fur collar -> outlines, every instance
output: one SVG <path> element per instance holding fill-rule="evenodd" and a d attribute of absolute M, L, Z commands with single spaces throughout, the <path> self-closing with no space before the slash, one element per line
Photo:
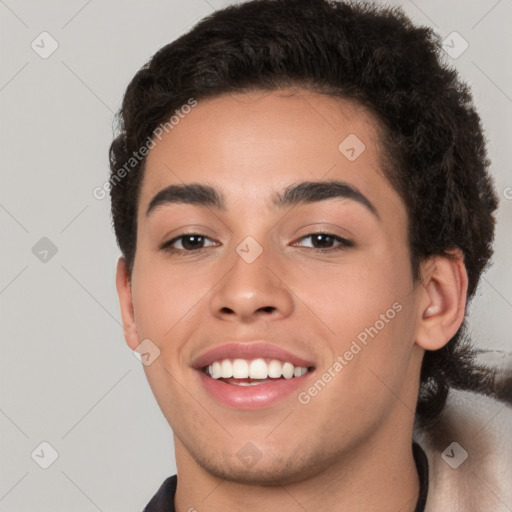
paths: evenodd
<path fill-rule="evenodd" d="M 423 449 L 427 455 L 429 466 L 429 486 L 425 512 L 512 512 L 512 393 L 510 387 L 512 380 L 512 354 L 494 351 L 480 351 L 480 362 L 496 369 L 496 383 L 501 400 L 465 391 L 450 390 L 447 404 L 438 422 L 433 426 L 422 431 L 415 430 L 414 439 Z"/>

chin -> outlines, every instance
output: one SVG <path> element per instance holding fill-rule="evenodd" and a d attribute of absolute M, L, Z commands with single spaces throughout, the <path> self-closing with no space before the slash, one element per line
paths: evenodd
<path fill-rule="evenodd" d="M 249 485 L 272 486 L 276 487 L 293 483 L 299 482 L 310 477 L 310 473 L 316 473 L 315 465 L 303 457 L 301 459 L 291 456 L 286 459 L 276 454 L 269 457 L 264 457 L 256 461 L 255 459 L 245 461 L 239 459 L 236 455 L 223 460 L 222 456 L 213 460 L 196 459 L 196 462 L 208 473 L 217 478 L 239 484 Z"/>

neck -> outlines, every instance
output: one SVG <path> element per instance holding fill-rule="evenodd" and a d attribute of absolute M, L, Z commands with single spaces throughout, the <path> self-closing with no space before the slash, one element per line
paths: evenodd
<path fill-rule="evenodd" d="M 414 512 L 418 497 L 420 485 L 412 450 L 412 428 L 403 416 L 405 412 L 402 407 L 402 411 L 396 411 L 401 421 L 389 421 L 375 432 L 370 439 L 366 438 L 351 450 L 338 454 L 335 460 L 312 477 L 291 483 L 280 485 L 277 481 L 275 486 L 247 485 L 220 479 L 211 475 L 194 461 L 179 440 L 175 437 L 176 457 L 178 472 L 178 485 L 174 503 L 178 512 L 207 509 L 211 512 L 223 512 L 227 510 L 293 512 L 302 509 L 320 512 L 336 510 L 395 512 Z M 395 425 L 408 425 L 400 429 Z"/>

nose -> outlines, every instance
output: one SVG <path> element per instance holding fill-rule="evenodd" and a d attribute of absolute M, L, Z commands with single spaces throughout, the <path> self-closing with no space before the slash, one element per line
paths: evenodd
<path fill-rule="evenodd" d="M 210 307 L 213 315 L 225 321 L 251 323 L 260 319 L 276 320 L 284 318 L 292 314 L 294 307 L 293 293 L 282 278 L 284 272 L 276 260 L 270 261 L 265 250 L 255 261 L 249 263 L 236 253 L 232 265 L 224 277 L 215 288 L 211 296 Z"/>

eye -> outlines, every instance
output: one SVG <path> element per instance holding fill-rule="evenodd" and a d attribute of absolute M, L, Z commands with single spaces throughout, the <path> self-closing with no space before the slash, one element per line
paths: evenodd
<path fill-rule="evenodd" d="M 353 247 L 354 243 L 351 241 L 333 234 L 327 233 L 312 233 L 300 238 L 299 240 L 311 239 L 312 243 L 309 247 L 313 249 L 317 249 L 321 252 L 331 252 L 336 251 L 343 250 L 349 247 Z M 339 245 L 333 248 L 332 244 L 337 241 Z"/>
<path fill-rule="evenodd" d="M 178 236 L 169 241 L 163 243 L 160 247 L 160 249 L 173 254 L 181 255 L 185 253 L 197 252 L 205 248 L 203 245 L 206 240 L 211 240 L 203 234 L 195 233 L 187 233 Z M 176 244 L 182 247 L 175 247 Z"/>
<path fill-rule="evenodd" d="M 180 255 L 185 255 L 188 253 L 198 252 L 206 248 L 204 245 L 205 241 L 209 240 L 213 243 L 210 246 L 217 244 L 203 234 L 197 233 L 184 233 L 164 243 L 160 246 L 160 250 L 173 254 Z M 330 252 L 339 251 L 354 246 L 354 243 L 351 241 L 333 234 L 327 233 L 312 233 L 298 239 L 300 240 L 311 239 L 312 243 L 309 248 L 317 250 L 321 252 Z M 333 247 L 333 243 L 338 243 L 338 245 Z"/>

